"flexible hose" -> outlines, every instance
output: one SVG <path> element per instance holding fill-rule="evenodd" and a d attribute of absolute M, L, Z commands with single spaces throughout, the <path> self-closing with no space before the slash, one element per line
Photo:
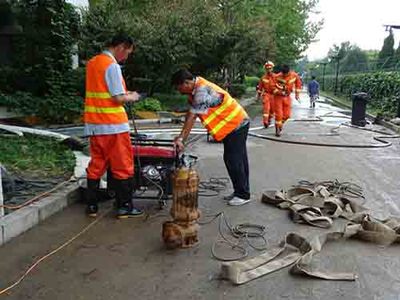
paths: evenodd
<path fill-rule="evenodd" d="M 343 123 L 336 127 L 331 130 L 332 133 L 337 133 L 337 131 L 341 126 L 345 126 L 362 130 L 384 134 L 379 136 L 375 136 L 372 138 L 381 144 L 353 144 L 331 143 L 323 143 L 300 141 L 295 141 L 282 139 L 277 137 L 273 137 L 265 135 L 253 133 L 249 133 L 249 136 L 251 136 L 259 138 L 276 142 L 283 143 L 300 145 L 315 146 L 327 147 L 350 148 L 383 148 L 391 146 L 393 144 L 385 139 L 395 139 L 400 138 L 400 135 L 392 135 L 382 131 L 360 127 L 358 126 L 352 125 L 348 123 Z"/>

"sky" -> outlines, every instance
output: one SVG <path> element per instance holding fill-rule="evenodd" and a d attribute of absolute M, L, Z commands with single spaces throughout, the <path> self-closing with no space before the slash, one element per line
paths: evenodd
<path fill-rule="evenodd" d="M 67 2 L 71 3 L 78 6 L 82 6 L 84 7 L 88 6 L 88 2 L 90 1 L 86 0 L 67 0 Z"/>
<path fill-rule="evenodd" d="M 388 34 L 382 24 L 400 25 L 400 0 L 320 0 L 316 10 L 321 13 L 311 16 L 311 20 L 318 20 L 322 18 L 325 20 L 323 27 L 318 34 L 316 38 L 316 42 L 312 43 L 304 54 L 311 60 L 317 60 L 325 57 L 330 47 L 334 44 L 340 44 L 341 42 L 348 41 L 359 46 L 361 49 L 368 50 L 373 49 L 380 50 L 383 44 L 383 40 Z M 400 29 L 393 31 L 395 38 L 395 47 L 398 48 L 400 37 Z"/>

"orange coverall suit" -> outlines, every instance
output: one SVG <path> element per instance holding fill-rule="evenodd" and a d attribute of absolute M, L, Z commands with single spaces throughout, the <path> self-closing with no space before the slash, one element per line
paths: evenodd
<path fill-rule="evenodd" d="M 276 128 L 281 130 L 284 122 L 290 118 L 291 112 L 291 100 L 290 95 L 294 90 L 297 96 L 302 88 L 302 83 L 300 78 L 297 73 L 291 71 L 285 75 L 286 74 L 281 73 L 277 74 L 275 78 L 275 87 L 273 91 L 274 97 L 275 124 Z"/>
<path fill-rule="evenodd" d="M 275 84 L 275 74 L 271 72 L 272 73 L 267 73 L 261 78 L 259 83 L 257 87 L 258 91 L 258 92 L 262 98 L 263 102 L 263 122 L 265 126 L 269 125 L 271 120 L 274 115 L 274 97 L 273 92 Z"/>

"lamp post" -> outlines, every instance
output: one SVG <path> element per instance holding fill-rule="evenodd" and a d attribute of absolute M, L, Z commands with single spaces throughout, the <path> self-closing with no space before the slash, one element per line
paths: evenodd
<path fill-rule="evenodd" d="M 336 69 L 335 80 L 334 95 L 337 95 L 338 80 L 339 70 L 339 65 L 341 57 L 339 54 L 335 55 L 330 57 L 332 61 L 336 61 Z"/>
<path fill-rule="evenodd" d="M 322 90 L 325 91 L 325 78 L 326 64 L 327 66 L 328 62 L 321 62 L 321 63 L 323 66 L 322 82 Z"/>

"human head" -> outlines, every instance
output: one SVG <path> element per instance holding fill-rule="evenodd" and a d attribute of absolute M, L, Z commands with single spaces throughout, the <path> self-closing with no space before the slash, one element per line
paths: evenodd
<path fill-rule="evenodd" d="M 122 62 L 126 60 L 131 53 L 135 50 L 136 46 L 132 38 L 129 36 L 125 34 L 116 34 L 111 40 L 107 45 L 107 46 L 109 50 L 113 54 L 115 58 L 118 62 Z"/>
<path fill-rule="evenodd" d="M 182 94 L 191 94 L 193 91 L 195 83 L 195 76 L 190 72 L 186 69 L 180 69 L 172 75 L 171 80 L 172 85 Z"/>
<path fill-rule="evenodd" d="M 274 67 L 274 63 L 271 61 L 267 61 L 264 65 L 264 67 L 267 73 L 273 72 L 272 71 Z"/>
<path fill-rule="evenodd" d="M 316 76 L 314 75 L 310 78 L 313 80 L 317 79 L 316 78 Z"/>
<path fill-rule="evenodd" d="M 289 73 L 290 69 L 290 67 L 286 64 L 285 64 L 281 66 L 281 72 L 286 75 L 287 74 Z"/>

